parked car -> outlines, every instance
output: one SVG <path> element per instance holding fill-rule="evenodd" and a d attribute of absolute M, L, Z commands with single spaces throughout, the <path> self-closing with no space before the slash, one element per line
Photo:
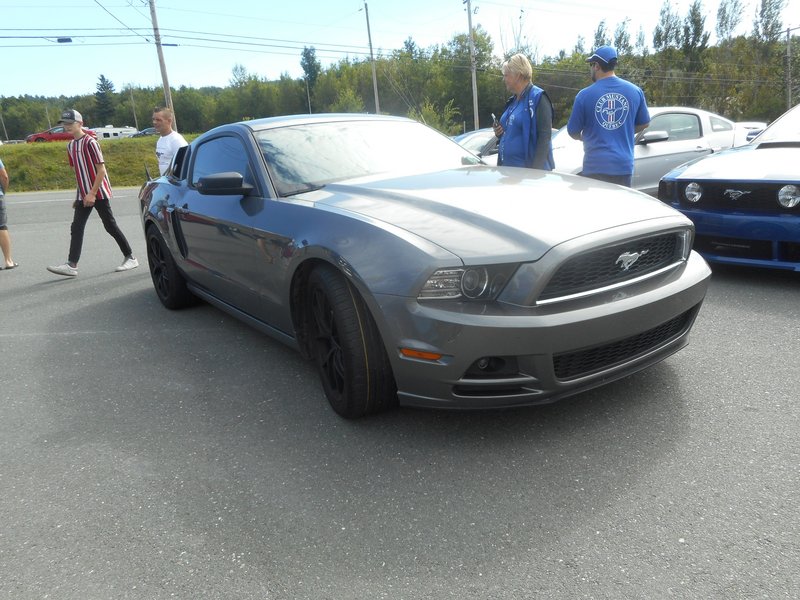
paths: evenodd
<path fill-rule="evenodd" d="M 747 132 L 766 124 L 749 122 L 738 124 L 719 115 L 700 109 L 681 107 L 649 107 L 651 118 L 648 128 L 639 134 L 634 148 L 634 167 L 633 188 L 656 196 L 661 177 L 677 166 L 695 158 L 747 143 Z M 556 170 L 569 173 L 578 173 L 582 170 L 583 154 L 582 142 L 572 139 L 564 126 L 553 139 L 553 145 Z"/>
<path fill-rule="evenodd" d="M 73 135 L 65 131 L 63 127 L 59 125 L 44 131 L 31 134 L 26 137 L 26 142 L 66 141 L 73 140 Z M 91 130 L 84 127 L 83 131 L 87 134 L 93 137 L 97 135 Z"/>
<path fill-rule="evenodd" d="M 339 414 L 351 419 L 399 404 L 447 408 L 485 408 L 547 403 L 642 370 L 683 347 L 706 292 L 710 270 L 700 256 L 690 251 L 693 234 L 692 222 L 672 208 L 637 192 L 583 178 L 528 169 L 490 167 L 447 137 L 410 119 L 371 115 L 301 115 L 245 121 L 214 128 L 177 152 L 166 175 L 144 184 L 139 196 L 150 274 L 161 304 L 174 310 L 199 297 L 293 347 L 315 361 L 327 399 Z"/>
<path fill-rule="evenodd" d="M 666 175 L 660 183 L 659 198 L 682 212 L 694 222 L 697 232 L 694 247 L 710 261 L 759 267 L 800 271 L 800 104 L 788 111 L 770 125 L 750 144 L 680 166 Z"/>
<path fill-rule="evenodd" d="M 130 136 L 133 137 L 139 137 L 155 135 L 157 133 L 154 127 L 149 127 L 137 132 Z"/>
<path fill-rule="evenodd" d="M 482 128 L 464 133 L 452 137 L 452 139 L 471 152 L 483 158 L 490 155 L 497 153 L 497 148 L 498 138 L 496 137 L 492 128 Z M 494 163 L 496 165 L 496 157 Z"/>
<path fill-rule="evenodd" d="M 492 128 L 483 128 L 468 132 L 452 137 L 453 139 L 465 148 L 482 158 L 486 164 L 497 165 L 497 159 L 499 139 L 496 137 Z M 552 129 L 553 137 L 558 131 L 558 129 Z"/>

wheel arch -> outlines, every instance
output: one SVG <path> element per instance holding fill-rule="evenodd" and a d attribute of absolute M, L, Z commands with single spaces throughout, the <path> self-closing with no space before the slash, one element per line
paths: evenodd
<path fill-rule="evenodd" d="M 317 268 L 326 267 L 338 272 L 351 286 L 366 308 L 381 335 L 381 340 L 388 354 L 392 350 L 386 344 L 386 338 L 383 320 L 375 299 L 363 281 L 351 271 L 332 262 L 319 257 L 311 257 L 300 264 L 294 272 L 291 283 L 290 292 L 291 319 L 299 349 L 302 355 L 307 358 L 311 358 L 311 353 L 308 335 L 309 331 L 310 307 L 307 294 L 310 274 Z"/>

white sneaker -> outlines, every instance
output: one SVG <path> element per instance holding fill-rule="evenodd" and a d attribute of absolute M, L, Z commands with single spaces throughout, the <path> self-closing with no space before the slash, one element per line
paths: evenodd
<path fill-rule="evenodd" d="M 126 259 L 122 264 L 115 269 L 116 272 L 126 271 L 139 267 L 139 262 L 135 257 L 131 257 Z"/>
<path fill-rule="evenodd" d="M 74 268 L 67 263 L 63 263 L 65 264 L 54 266 L 48 266 L 47 269 L 49 271 L 56 274 L 69 277 L 73 277 L 77 276 L 78 272 L 77 268 Z"/>

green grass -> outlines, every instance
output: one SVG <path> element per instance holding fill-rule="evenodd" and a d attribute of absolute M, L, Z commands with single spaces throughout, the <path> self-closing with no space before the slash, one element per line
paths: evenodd
<path fill-rule="evenodd" d="M 66 151 L 66 142 L 46 142 L 42 143 L 7 144 L 0 146 L 0 158 L 4 163 L 10 179 L 10 193 L 18 192 L 72 189 L 76 187 L 74 171 L 69 164 Z M 145 163 L 152 175 L 158 175 L 158 166 L 155 152 L 156 136 L 147 136 L 139 138 L 128 138 L 112 140 L 104 140 L 100 142 L 112 187 L 139 186 L 146 180 Z M 186 135 L 187 142 L 197 136 Z"/>

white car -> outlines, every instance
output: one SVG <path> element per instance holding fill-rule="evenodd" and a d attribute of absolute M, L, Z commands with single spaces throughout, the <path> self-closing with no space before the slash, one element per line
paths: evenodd
<path fill-rule="evenodd" d="M 633 188 L 657 196 L 659 181 L 664 175 L 679 165 L 703 156 L 748 143 L 747 133 L 765 128 L 767 124 L 757 122 L 735 123 L 719 115 L 700 109 L 681 107 L 649 107 L 651 121 L 647 129 L 638 134 L 634 152 L 634 167 Z M 553 147 L 556 171 L 576 174 L 582 170 L 583 154 L 582 142 L 572 139 L 564 127 L 553 137 Z"/>

